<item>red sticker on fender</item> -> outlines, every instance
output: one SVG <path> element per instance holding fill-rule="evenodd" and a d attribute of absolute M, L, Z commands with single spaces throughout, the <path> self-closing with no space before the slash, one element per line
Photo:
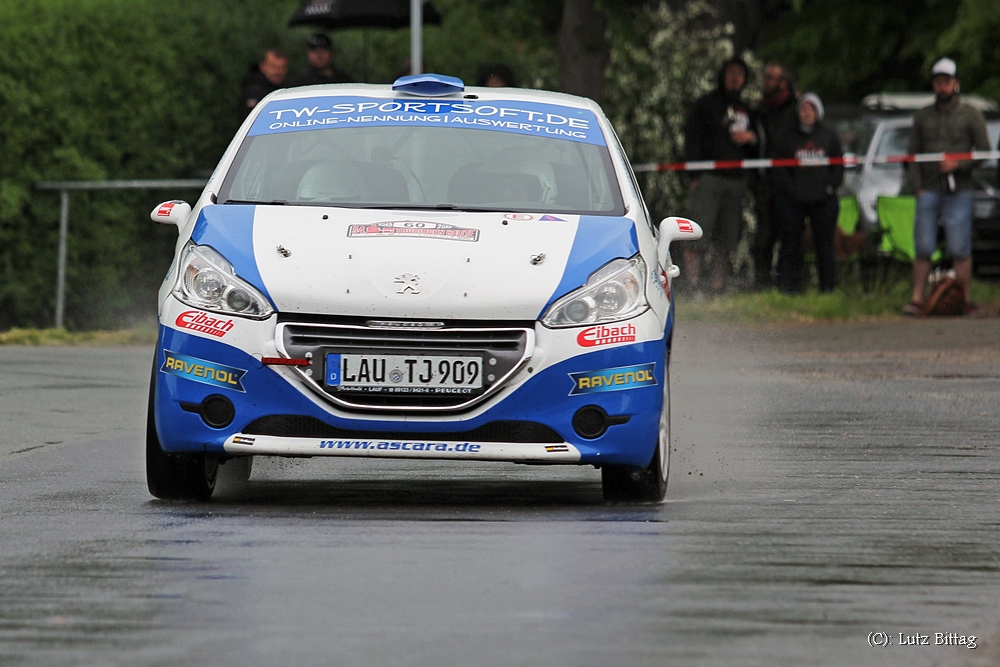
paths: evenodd
<path fill-rule="evenodd" d="M 185 311 L 176 318 L 175 323 L 179 327 L 204 333 L 221 338 L 225 336 L 234 326 L 234 321 L 231 319 L 225 319 L 215 318 L 198 311 Z"/>
<path fill-rule="evenodd" d="M 621 326 L 611 326 L 599 325 L 585 329 L 578 334 L 577 341 L 580 346 L 587 347 L 601 346 L 618 343 L 631 342 L 635 342 L 637 331 L 634 324 L 629 323 Z"/>

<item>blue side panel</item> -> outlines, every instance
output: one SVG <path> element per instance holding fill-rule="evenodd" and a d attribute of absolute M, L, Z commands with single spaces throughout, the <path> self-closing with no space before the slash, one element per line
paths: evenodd
<path fill-rule="evenodd" d="M 227 344 L 161 326 L 156 368 L 164 367 L 164 349 L 216 365 L 222 364 L 245 373 L 240 377 L 245 392 L 215 386 L 165 372 L 157 371 L 154 410 L 158 435 L 165 451 L 223 452 L 223 440 L 263 415 L 293 415 L 310 416 L 341 429 L 422 433 L 472 430 L 491 421 L 508 420 L 534 421 L 546 424 L 579 449 L 583 463 L 646 466 L 650 462 L 657 440 L 665 374 L 666 348 L 663 340 L 616 347 L 579 355 L 536 373 L 531 379 L 486 412 L 466 420 L 409 422 L 397 417 L 373 418 L 336 417 L 317 405 L 299 389 L 246 353 Z M 639 364 L 653 365 L 654 383 L 632 389 L 573 396 L 574 374 L 599 372 Z M 574 432 L 571 419 L 577 410 L 587 405 L 598 405 L 611 415 L 629 415 L 628 423 L 613 426 L 598 439 L 583 439 Z M 180 402 L 197 404 L 215 393 L 231 399 L 237 416 L 229 427 L 218 429 L 208 427 L 198 414 L 182 410 Z"/>
<path fill-rule="evenodd" d="M 617 258 L 630 258 L 639 251 L 639 247 L 634 222 L 627 218 L 620 218 L 596 216 L 581 216 L 572 248 L 560 283 L 539 315 L 540 318 L 554 301 L 571 291 L 584 285 L 591 274 L 606 263 Z"/>
<path fill-rule="evenodd" d="M 256 263 L 253 244 L 253 228 L 256 207 L 251 205 L 233 205 L 228 204 L 207 206 L 202 209 L 192 234 L 192 240 L 197 244 L 210 246 L 224 256 L 233 266 L 238 276 L 258 289 L 274 305 L 260 274 Z"/>
<path fill-rule="evenodd" d="M 675 322 L 675 303 L 672 298 L 670 305 L 664 331 L 664 339 L 666 346 L 666 351 L 668 362 L 670 358 L 672 342 L 672 335 Z"/>

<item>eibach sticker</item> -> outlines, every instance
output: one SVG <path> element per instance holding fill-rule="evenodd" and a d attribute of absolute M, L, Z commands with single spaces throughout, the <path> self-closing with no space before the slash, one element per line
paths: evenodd
<path fill-rule="evenodd" d="M 222 339 L 234 326 L 234 321 L 231 319 L 226 319 L 211 317 L 200 311 L 185 311 L 176 317 L 175 324 L 179 327 L 185 329 L 192 330 L 211 335 Z"/>
<path fill-rule="evenodd" d="M 612 326 L 600 325 L 587 328 L 580 332 L 577 337 L 577 343 L 582 347 L 596 347 L 613 344 L 636 342 L 637 330 L 634 324 L 629 323 L 621 326 Z"/>

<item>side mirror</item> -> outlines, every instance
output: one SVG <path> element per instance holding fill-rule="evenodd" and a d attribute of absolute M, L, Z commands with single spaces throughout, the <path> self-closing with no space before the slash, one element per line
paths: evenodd
<path fill-rule="evenodd" d="M 669 246 L 674 241 L 694 241 L 700 239 L 703 233 L 701 227 L 693 221 L 685 218 L 669 217 L 661 221 L 659 228 L 660 234 L 657 249 L 657 256 L 660 265 L 665 267 L 669 274 L 674 267 L 669 261 Z M 676 273 L 679 275 L 679 268 Z"/>
<path fill-rule="evenodd" d="M 192 208 L 187 202 L 179 200 L 171 200 L 163 203 L 154 208 L 150 215 L 151 219 L 155 222 L 163 224 L 171 224 L 180 228 L 184 226 L 189 219 Z"/>

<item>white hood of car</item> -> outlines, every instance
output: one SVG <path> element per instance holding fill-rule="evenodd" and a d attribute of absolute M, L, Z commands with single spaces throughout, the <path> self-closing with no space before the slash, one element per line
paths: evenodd
<path fill-rule="evenodd" d="M 535 320 L 560 285 L 576 236 L 580 216 L 526 214 L 346 210 L 326 207 L 257 206 L 253 224 L 253 251 L 260 277 L 277 309 L 281 312 L 401 318 L 485 319 Z"/>

